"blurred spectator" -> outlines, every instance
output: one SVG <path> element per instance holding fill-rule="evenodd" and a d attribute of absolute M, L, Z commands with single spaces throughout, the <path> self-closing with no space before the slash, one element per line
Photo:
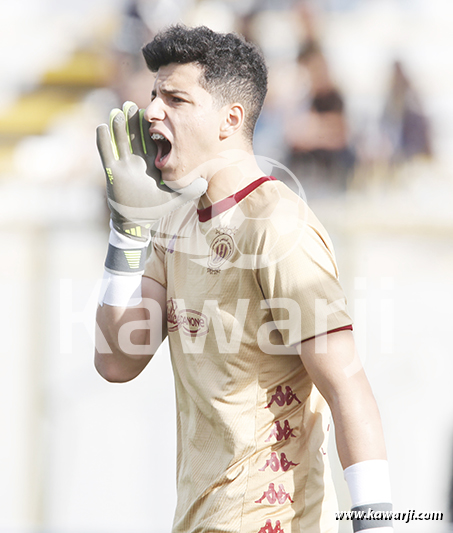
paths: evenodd
<path fill-rule="evenodd" d="M 384 142 L 387 149 L 387 158 L 389 163 L 394 164 L 405 162 L 417 155 L 432 156 L 432 148 L 429 120 L 424 113 L 420 99 L 405 71 L 401 62 L 397 60 L 393 63 L 391 82 L 383 113 L 381 124 Z"/>
<path fill-rule="evenodd" d="M 313 185 L 317 192 L 329 190 L 341 190 L 345 188 L 348 175 L 354 165 L 354 156 L 349 144 L 347 122 L 343 97 L 340 91 L 332 81 L 327 62 L 320 45 L 316 40 L 310 39 L 301 47 L 297 63 L 300 69 L 305 70 L 308 86 L 308 91 L 298 88 L 304 94 L 293 114 L 289 118 L 286 125 L 286 134 L 291 153 L 290 158 L 290 165 L 292 169 L 305 185 Z"/>
<path fill-rule="evenodd" d="M 303 1 L 293 5 L 293 18 L 298 22 L 298 46 L 293 62 L 294 73 L 282 82 L 290 82 L 286 104 L 287 110 L 284 121 L 284 134 L 288 152 L 287 163 L 311 196 L 344 189 L 349 173 L 353 166 L 354 158 L 350 148 L 347 122 L 343 97 L 339 89 L 332 80 L 327 60 L 323 52 L 315 17 L 310 3 Z"/>
<path fill-rule="evenodd" d="M 312 196 L 331 190 L 344 189 L 348 174 L 353 165 L 354 158 L 349 147 L 347 123 L 342 95 L 331 79 L 327 62 L 321 48 L 314 16 L 309 4 L 304 1 L 292 1 L 284 3 L 271 2 L 255 3 L 252 10 L 242 14 L 238 26 L 239 30 L 247 39 L 257 42 L 262 48 L 269 63 L 269 91 L 262 114 L 258 122 L 255 139 L 257 153 L 273 158 L 288 166 Z M 286 181 L 284 176 L 276 176 Z"/>

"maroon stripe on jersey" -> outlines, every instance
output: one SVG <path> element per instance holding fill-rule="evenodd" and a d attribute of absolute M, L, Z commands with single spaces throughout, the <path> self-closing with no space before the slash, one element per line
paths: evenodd
<path fill-rule="evenodd" d="M 319 334 L 318 336 L 328 334 L 346 330 L 353 330 L 353 326 L 352 325 L 349 325 L 345 326 L 337 328 L 330 330 L 325 333 Z M 300 342 L 305 342 L 312 339 L 316 337 L 316 336 L 312 336 L 312 337 L 305 339 L 302 341 Z"/>
<path fill-rule="evenodd" d="M 219 201 L 214 204 L 203 209 L 197 209 L 199 222 L 205 222 L 226 211 L 238 203 L 255 190 L 258 186 L 267 181 L 276 180 L 276 178 L 269 176 L 265 176 L 251 183 L 243 189 L 232 195 Z"/>

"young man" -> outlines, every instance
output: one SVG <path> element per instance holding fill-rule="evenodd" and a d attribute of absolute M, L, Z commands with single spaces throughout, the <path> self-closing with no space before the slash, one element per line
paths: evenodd
<path fill-rule="evenodd" d="M 334 419 L 338 450 L 355 508 L 383 511 L 391 508 L 385 449 L 378 409 L 356 352 L 329 236 L 304 202 L 280 182 L 263 175 L 253 155 L 253 131 L 266 94 L 267 69 L 257 49 L 234 34 L 217 34 L 204 27 L 190 29 L 177 25 L 160 34 L 142 50 L 149 68 L 157 74 L 149 106 L 141 114 L 133 103 L 111 113 L 111 133 L 106 125 L 98 127 L 98 145 L 107 176 L 107 189 L 112 218 L 104 287 L 97 316 L 98 334 L 95 362 L 100 374 L 112 383 L 134 379 L 146 366 L 164 337 L 168 334 L 176 387 L 178 432 L 177 484 L 178 498 L 173 533 L 331 533 L 339 529 L 335 516 L 336 502 L 326 455 L 330 408 Z M 356 520 L 354 530 L 392 531 L 390 521 Z M 145 265 L 146 248 L 151 241 L 151 254 Z"/>

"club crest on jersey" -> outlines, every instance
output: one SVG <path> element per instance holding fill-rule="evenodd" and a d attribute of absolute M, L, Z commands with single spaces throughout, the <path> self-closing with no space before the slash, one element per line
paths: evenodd
<path fill-rule="evenodd" d="M 217 235 L 215 236 L 211 243 L 207 266 L 208 273 L 213 274 L 218 274 L 226 263 L 231 257 L 233 254 L 235 247 L 233 236 L 237 229 L 225 228 L 219 228 L 215 230 Z"/>
<path fill-rule="evenodd" d="M 209 331 L 208 320 L 204 314 L 196 310 L 188 309 L 179 310 L 177 303 L 172 297 L 167 302 L 167 326 L 168 332 L 174 332 L 180 329 L 185 335 L 193 337 L 206 335 Z"/>

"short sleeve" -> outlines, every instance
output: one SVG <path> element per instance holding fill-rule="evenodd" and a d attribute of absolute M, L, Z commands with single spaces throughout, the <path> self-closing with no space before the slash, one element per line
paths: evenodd
<path fill-rule="evenodd" d="M 280 239 L 278 245 L 270 252 L 266 267 L 257 270 L 257 276 L 264 296 L 271 310 L 272 317 L 281 334 L 285 345 L 290 346 L 318 335 L 349 326 L 353 323 L 346 310 L 346 299 L 340 283 L 332 245 L 324 229 L 311 224 L 306 224 L 297 237 L 291 232 L 286 239 Z"/>

